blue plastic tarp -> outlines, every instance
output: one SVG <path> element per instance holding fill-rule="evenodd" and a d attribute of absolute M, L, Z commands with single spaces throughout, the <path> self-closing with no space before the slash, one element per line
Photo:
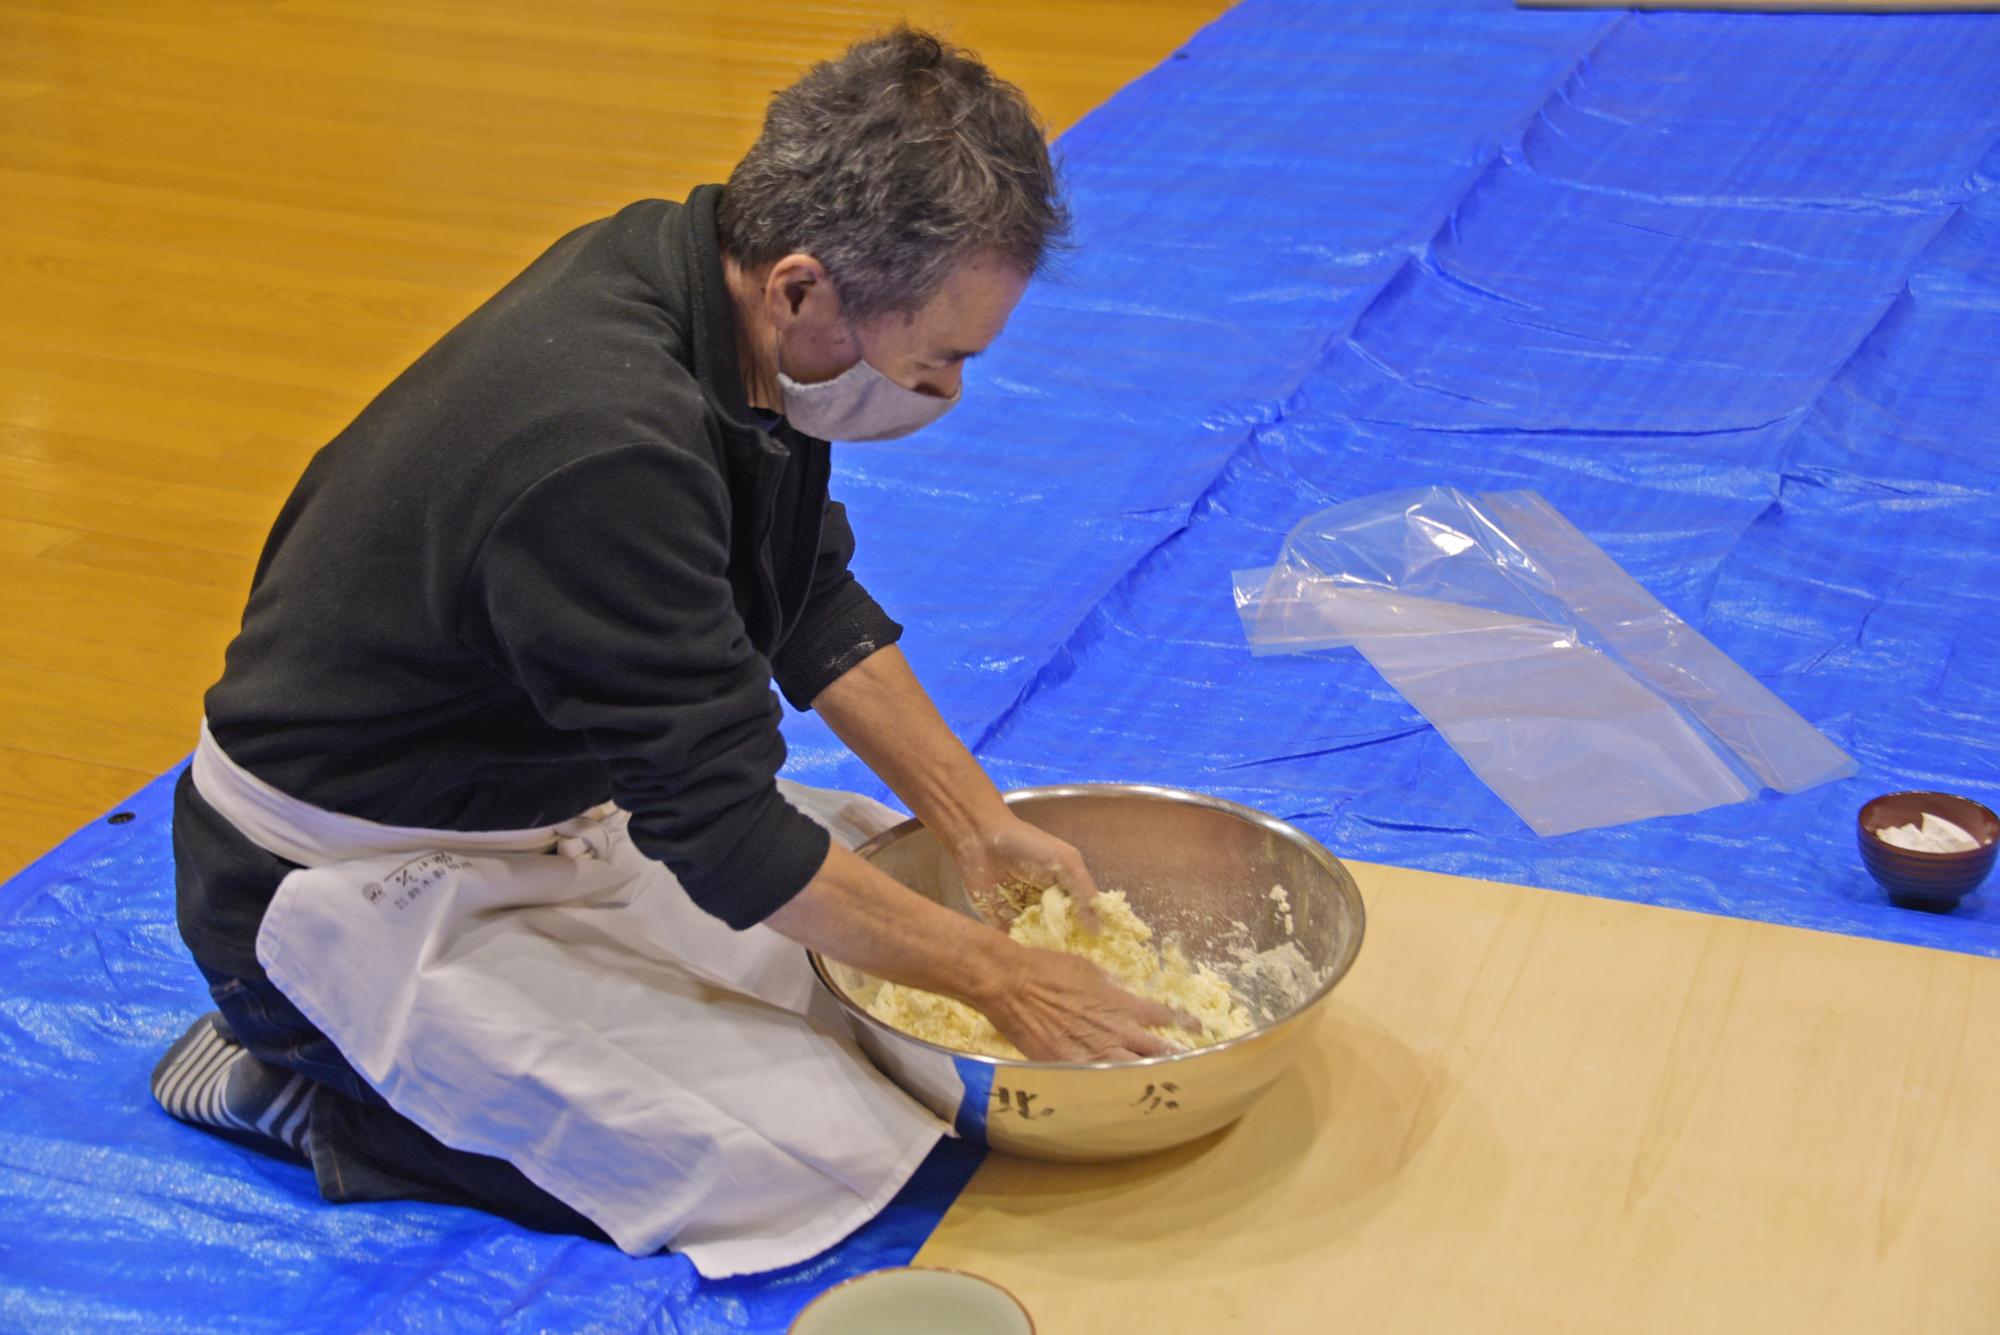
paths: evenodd
<path fill-rule="evenodd" d="M 861 533 L 898 530 L 897 542 L 862 549 L 869 582 L 914 627 L 905 645 L 951 716 L 1004 783 L 1142 779 L 1212 791 L 1294 820 L 1343 855 L 1954 949 L 2000 954 L 2000 901 L 1991 888 L 1942 918 L 1891 908 L 1857 862 L 1854 815 L 1867 796 L 1914 786 L 2000 797 L 2000 510 L 2000 19 L 1573 14 L 1546 26 L 1492 5 L 1246 5 L 1113 106 L 1159 101 L 1152 116 L 1092 119 L 1066 140 L 1088 226 L 1069 287 L 1047 294 L 978 371 L 964 411 L 908 451 L 849 450 L 842 480 Z M 1231 570 L 1269 564 L 1293 523 L 1337 501 L 1426 485 L 1539 491 L 1647 587 L 1862 763 L 1858 777 L 1803 795 L 1553 839 L 1535 838 L 1380 678 L 1353 653 L 1252 660 L 1227 596 Z M 1197 198 L 1152 210 L 1096 193 L 1136 162 L 1166 162 Z M 866 782 L 834 758 L 806 719 L 795 728 L 823 774 Z M 1167 110 L 1181 99 L 1208 107 L 1200 136 Z M 1244 254 L 1268 257 L 1259 281 L 1243 274 Z M 920 564 L 897 558 L 934 533 Z M 1226 96 L 1189 86 L 1226 78 Z"/>
<path fill-rule="evenodd" d="M 1852 815 L 1867 794 L 1914 785 L 2000 798 L 2000 375 L 2000 19 L 1523 13 L 1498 0 L 1362 3 L 1246 0 L 1064 138 L 1082 246 L 1060 277 L 1037 285 L 945 424 L 906 443 L 842 448 L 837 490 L 853 511 L 866 581 L 911 628 L 905 645 L 944 711 L 1006 785 L 1108 778 L 1175 783 L 1246 801 L 1298 822 L 1341 854 L 1970 951 L 2000 953 L 2000 891 L 1937 918 L 1890 909 L 1854 861 Z M 150 1063 L 205 1002 L 173 930 L 164 779 L 133 801 L 131 823 L 92 826 L 0 891 L 0 1329 L 772 1330 L 837 1277 L 910 1257 L 971 1169 L 971 1155 L 947 1148 L 885 1218 L 848 1246 L 788 1276 L 703 1285 L 677 1257 L 639 1259 L 440 1206 L 322 1206 L 306 1173 L 172 1124 L 146 1096 Z M 1371 670 L 1353 655 L 1252 659 L 1230 601 L 1230 571 L 1270 562 L 1293 521 L 1372 491 L 1431 485 L 1540 491 L 1652 591 L 1862 762 L 1860 777 L 1806 794 L 1550 840 L 1535 839 Z M 795 775 L 880 792 L 809 716 L 790 719 Z"/>
<path fill-rule="evenodd" d="M 327 1206 L 308 1169 L 241 1149 L 170 1120 L 150 1100 L 150 1066 L 206 1002 L 172 923 L 170 820 L 173 773 L 153 782 L 109 820 L 91 826 L 8 884 L 0 908 L 0 1073 L 0 1332 L 181 1331 L 648 1331 L 681 1335 L 782 1331 L 801 1307 L 830 1284 L 873 1268 L 908 1263 L 978 1164 L 966 1142 L 945 1142 L 887 1210 L 843 1246 L 794 1270 L 724 1281 L 705 1281 L 678 1255 L 635 1259 L 594 1240 L 536 1234 L 468 1209 L 414 1204 Z"/>

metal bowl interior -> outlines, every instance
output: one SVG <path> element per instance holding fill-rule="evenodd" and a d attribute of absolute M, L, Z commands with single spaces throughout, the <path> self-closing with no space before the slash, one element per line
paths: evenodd
<path fill-rule="evenodd" d="M 860 971 L 814 956 L 814 969 L 846 1013 L 863 1048 L 891 1077 L 948 1118 L 961 1088 L 991 1084 L 1001 1118 L 973 1119 L 973 1128 L 995 1147 L 1044 1157 L 1090 1159 L 1150 1152 L 1197 1136 L 1238 1116 L 1288 1065 L 1315 1009 L 1352 966 L 1364 936 L 1365 912 L 1354 878 L 1325 848 L 1294 827 L 1254 810 L 1184 790 L 1138 785 L 1077 785 L 1022 790 L 1006 795 L 1017 815 L 1078 847 L 1101 888 L 1122 891 L 1160 939 L 1177 941 L 1190 959 L 1222 970 L 1249 1006 L 1258 1027 L 1226 1043 L 1148 1061 L 1089 1064 L 1033 1063 L 954 1053 L 892 1029 L 865 1010 L 878 982 Z M 972 912 L 952 861 L 928 830 L 913 820 L 883 833 L 858 852 L 906 886 L 961 912 Z M 1059 1104 L 1067 1114 L 1059 1123 L 1047 1110 Z M 958 1074 L 939 1078 L 940 1061 Z M 1155 1117 L 1171 1101 L 1175 1116 Z"/>

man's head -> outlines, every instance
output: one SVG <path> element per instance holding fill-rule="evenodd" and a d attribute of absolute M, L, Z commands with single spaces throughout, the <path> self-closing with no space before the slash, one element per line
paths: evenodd
<path fill-rule="evenodd" d="M 901 388 L 946 400 L 957 394 L 963 360 L 981 351 L 1000 332 L 1027 282 L 1065 238 L 1068 222 L 1041 125 L 1018 88 L 997 78 L 971 54 L 928 34 L 901 27 L 815 67 L 771 102 L 761 136 L 729 178 L 718 212 L 718 234 L 742 308 L 756 320 L 751 351 L 761 370 L 808 384 L 829 380 L 863 360 Z"/>

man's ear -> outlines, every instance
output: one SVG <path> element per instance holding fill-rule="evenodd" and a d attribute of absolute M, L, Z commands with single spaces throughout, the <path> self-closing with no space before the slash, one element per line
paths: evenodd
<path fill-rule="evenodd" d="M 766 283 L 767 300 L 770 304 L 773 318 L 783 324 L 798 318 L 809 297 L 829 298 L 833 295 L 825 268 L 813 257 L 802 252 L 784 256 L 774 264 Z"/>

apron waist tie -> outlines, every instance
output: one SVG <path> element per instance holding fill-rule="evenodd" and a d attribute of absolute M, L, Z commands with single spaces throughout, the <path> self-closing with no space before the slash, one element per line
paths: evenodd
<path fill-rule="evenodd" d="M 248 840 L 270 854 L 305 867 L 322 867 L 358 858 L 443 851 L 462 855 L 559 853 L 607 859 L 611 844 L 621 837 L 602 823 L 616 810 L 609 802 L 556 825 L 501 831 L 458 831 L 392 826 L 324 809 L 279 790 L 238 765 L 219 745 L 204 718 L 192 764 L 192 782 L 203 798 Z"/>

